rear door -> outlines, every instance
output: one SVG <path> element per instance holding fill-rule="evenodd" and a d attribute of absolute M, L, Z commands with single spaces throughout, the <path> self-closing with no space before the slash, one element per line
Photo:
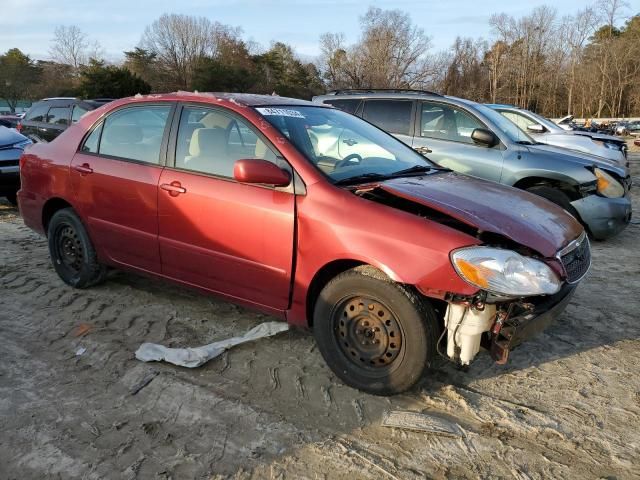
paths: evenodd
<path fill-rule="evenodd" d="M 168 120 L 174 107 L 173 103 L 158 104 L 143 104 L 122 108 L 112 112 L 89 133 L 71 162 L 71 176 L 78 206 L 101 256 L 120 266 L 131 267 L 154 273 L 161 273 L 158 239 L 157 201 L 158 195 L 157 186 L 164 165 L 168 135 Z"/>
<path fill-rule="evenodd" d="M 443 166 L 458 172 L 498 182 L 500 181 L 503 163 L 502 144 L 489 148 L 475 144 L 471 137 L 473 130 L 477 128 L 487 128 L 483 123 L 469 112 L 456 106 L 435 101 L 424 101 L 419 104 L 417 113 L 416 130 L 412 145 L 414 149 L 419 149 L 430 159 Z"/>
<path fill-rule="evenodd" d="M 280 157 L 278 152 L 249 122 L 225 109 L 187 104 L 182 110 L 170 151 L 175 157 L 174 164 L 163 171 L 160 179 L 159 200 L 159 237 L 163 274 L 189 284 L 279 310 L 284 310 L 288 306 L 293 257 L 295 198 L 292 188 L 277 188 L 239 183 L 232 177 L 235 160 L 253 158 L 266 159 L 291 172 L 291 167 Z"/>

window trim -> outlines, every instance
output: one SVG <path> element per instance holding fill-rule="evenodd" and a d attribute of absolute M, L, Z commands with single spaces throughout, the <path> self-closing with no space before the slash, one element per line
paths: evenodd
<path fill-rule="evenodd" d="M 174 100 L 169 102 L 141 102 L 122 105 L 108 112 L 97 120 L 87 131 L 78 145 L 76 153 L 103 158 L 121 161 L 148 166 L 154 166 L 164 168 L 166 164 L 167 145 L 169 140 L 169 134 L 177 104 Z M 82 151 L 84 144 L 95 129 L 104 124 L 109 117 L 114 114 L 123 110 L 137 108 L 142 108 L 152 106 L 168 106 L 170 107 L 167 118 L 159 151 L 159 159 L 158 163 L 153 163 L 140 160 L 100 153 L 101 142 L 104 129 L 103 127 L 98 140 L 98 153 Z"/>
<path fill-rule="evenodd" d="M 413 133 L 415 130 L 415 114 L 417 110 L 417 103 L 415 99 L 395 98 L 364 98 L 359 107 L 360 111 L 358 116 L 362 119 L 391 135 L 404 135 L 410 137 L 414 136 Z M 378 102 L 382 101 L 392 101 L 405 103 L 409 102 L 411 103 L 410 122 L 408 128 L 407 133 L 401 133 L 388 131 L 364 117 L 366 107 L 369 102 Z"/>
<path fill-rule="evenodd" d="M 475 119 L 483 128 L 493 132 L 493 129 L 489 128 L 481 119 L 470 111 L 458 105 L 440 101 L 426 100 L 420 100 L 419 104 L 419 108 L 416 109 L 416 119 L 415 123 L 414 136 L 421 139 L 429 139 L 455 143 L 456 144 L 467 145 L 485 149 L 488 147 L 486 147 L 479 145 L 474 142 L 468 142 L 425 136 L 422 135 L 422 124 L 421 120 L 422 110 L 422 106 L 426 103 L 441 105 L 454 109 L 459 110 Z M 501 139 L 500 142 L 492 148 L 500 147 L 502 143 Z M 497 134 L 493 133 L 500 139 Z"/>
<path fill-rule="evenodd" d="M 174 112 L 172 120 L 172 126 L 168 141 L 165 168 L 175 171 L 202 176 L 209 178 L 262 188 L 292 193 L 294 193 L 295 176 L 299 176 L 291 164 L 286 158 L 264 134 L 257 129 L 253 123 L 248 119 L 228 108 L 218 105 L 214 105 L 204 102 L 197 102 L 180 102 Z M 289 185 L 282 187 L 275 187 L 270 185 L 256 184 L 247 184 L 239 182 L 232 177 L 228 177 L 200 171 L 177 167 L 175 165 L 178 133 L 181 117 L 184 110 L 191 107 L 219 111 L 237 121 L 241 121 L 261 140 L 275 153 L 278 158 L 286 162 L 290 169 L 291 179 Z"/>

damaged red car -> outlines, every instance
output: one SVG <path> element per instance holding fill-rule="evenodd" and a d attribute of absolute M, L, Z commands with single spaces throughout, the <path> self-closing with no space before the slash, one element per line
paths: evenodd
<path fill-rule="evenodd" d="M 418 381 L 438 353 L 461 365 L 471 364 L 483 345 L 498 362 L 506 362 L 509 350 L 553 321 L 565 308 L 590 265 L 590 246 L 582 226 L 562 209 L 541 198 L 516 189 L 454 173 L 439 166 L 364 120 L 327 106 L 287 98 L 239 94 L 197 94 L 182 92 L 118 100 L 88 113 L 53 142 L 34 145 L 21 156 L 21 189 L 17 197 L 25 224 L 47 236 L 53 266 L 64 282 L 81 289 L 104 281 L 108 266 L 158 277 L 209 292 L 313 330 L 321 354 L 338 377 L 351 386 L 375 394 L 391 394 L 408 389 Z"/>

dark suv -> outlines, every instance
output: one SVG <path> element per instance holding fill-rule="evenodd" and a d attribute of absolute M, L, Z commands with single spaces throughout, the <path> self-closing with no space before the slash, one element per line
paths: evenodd
<path fill-rule="evenodd" d="M 34 103 L 27 112 L 17 128 L 21 133 L 35 142 L 50 142 L 63 132 L 70 125 L 77 122 L 84 113 L 97 108 L 113 100 L 111 99 L 100 99 L 84 100 L 71 97 L 59 97 L 55 98 L 47 98 Z"/>

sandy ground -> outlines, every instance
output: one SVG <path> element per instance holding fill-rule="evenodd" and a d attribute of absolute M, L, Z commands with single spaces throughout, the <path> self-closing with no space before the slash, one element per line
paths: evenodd
<path fill-rule="evenodd" d="M 45 240 L 24 227 L 16 211 L 3 204 L 0 212 L 0 479 L 203 478 L 415 479 L 420 478 L 640 478 L 640 324 L 638 320 L 640 282 L 639 227 L 637 222 L 615 239 L 593 244 L 594 266 L 569 307 L 554 326 L 516 350 L 505 368 L 494 365 L 486 353 L 464 373 L 449 364 L 438 365 L 412 392 L 387 399 L 366 395 L 340 384 L 325 365 L 309 333 L 297 330 L 237 347 L 199 369 L 191 370 L 163 364 L 144 364 L 134 359 L 133 353 L 144 340 L 172 346 L 194 346 L 241 333 L 269 318 L 191 291 L 130 274 L 114 272 L 106 284 L 81 292 L 63 285 L 50 266 Z M 461 439 L 380 426 L 382 417 L 388 409 L 421 412 L 458 422 L 465 435 Z M 636 185 L 640 185 L 640 154 L 632 158 Z M 640 189 L 635 188 L 635 210 L 640 212 Z"/>

